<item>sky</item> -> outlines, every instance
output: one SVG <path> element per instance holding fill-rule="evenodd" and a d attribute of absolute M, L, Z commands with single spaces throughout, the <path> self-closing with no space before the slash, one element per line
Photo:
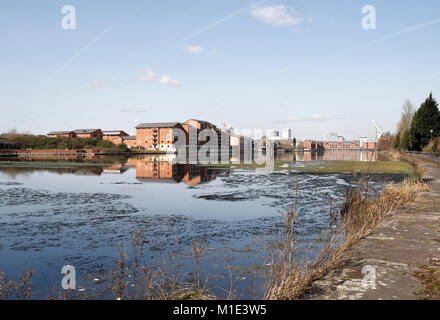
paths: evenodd
<path fill-rule="evenodd" d="M 39 134 L 54 130 L 71 130 L 81 128 L 121 129 L 131 134 L 135 133 L 134 127 L 141 122 L 185 121 L 191 118 L 207 120 L 221 127 L 226 126 L 238 129 L 261 130 L 291 128 L 296 139 L 320 139 L 325 133 L 340 132 L 348 139 L 366 136 L 374 139 L 375 129 L 370 120 L 375 120 L 385 129 L 395 131 L 403 103 L 408 98 L 418 107 L 431 92 L 440 100 L 440 2 L 436 0 L 339 0 L 335 1 L 321 0 L 178 0 L 63 0 L 29 1 L 1 1 L 0 11 L 0 133 L 11 129 Z M 367 14 L 361 10 L 366 4 L 375 7 L 375 29 L 364 29 L 362 22 Z M 71 12 L 61 11 L 68 4 L 75 9 L 75 29 L 64 29 L 62 23 Z"/>

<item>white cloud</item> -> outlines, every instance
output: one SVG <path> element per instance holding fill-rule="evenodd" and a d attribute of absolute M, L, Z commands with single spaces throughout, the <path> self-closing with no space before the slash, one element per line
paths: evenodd
<path fill-rule="evenodd" d="M 297 15 L 297 13 L 291 8 L 285 5 L 281 4 L 282 5 L 259 7 L 254 7 L 251 11 L 252 16 L 264 22 L 273 26 L 296 26 L 301 24 L 304 20 L 304 18 Z"/>
<path fill-rule="evenodd" d="M 179 86 L 180 84 L 181 83 L 177 80 L 173 79 L 167 75 L 159 75 L 148 69 L 143 69 L 145 70 L 138 71 L 137 74 L 137 80 L 147 82 L 157 82 L 161 84 L 173 86 Z"/>
<path fill-rule="evenodd" d="M 201 53 L 204 49 L 204 48 L 200 46 L 196 46 L 186 45 L 184 47 L 184 51 L 191 54 L 196 54 Z"/>
<path fill-rule="evenodd" d="M 137 79 L 141 81 L 153 81 L 157 79 L 158 77 L 154 72 L 148 69 L 141 70 L 143 71 L 138 72 Z"/>
<path fill-rule="evenodd" d="M 163 75 L 161 79 L 160 78 L 160 83 L 173 86 L 179 86 L 180 84 L 181 83 L 177 80 L 173 79 L 166 75 Z"/>

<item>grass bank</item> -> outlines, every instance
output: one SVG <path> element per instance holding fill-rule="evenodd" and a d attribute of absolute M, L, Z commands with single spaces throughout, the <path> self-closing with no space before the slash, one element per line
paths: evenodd
<path fill-rule="evenodd" d="M 412 179 L 399 184 L 391 184 L 384 187 L 381 195 L 376 197 L 370 194 L 368 176 L 361 178 L 356 187 L 347 192 L 345 206 L 336 215 L 340 215 L 337 229 L 332 235 L 317 257 L 312 261 L 305 260 L 298 257 L 298 248 L 295 242 L 295 228 L 296 210 L 295 205 L 290 211 L 283 212 L 284 222 L 284 244 L 273 253 L 270 263 L 272 267 L 268 284 L 266 290 L 265 298 L 271 300 L 287 300 L 300 299 L 306 296 L 312 283 L 321 278 L 329 271 L 340 266 L 349 248 L 360 240 L 368 235 L 386 218 L 394 214 L 401 208 L 415 201 L 420 193 L 429 191 L 428 187 L 421 181 Z"/>

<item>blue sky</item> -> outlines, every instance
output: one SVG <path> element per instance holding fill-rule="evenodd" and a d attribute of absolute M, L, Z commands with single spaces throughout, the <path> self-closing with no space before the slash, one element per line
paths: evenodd
<path fill-rule="evenodd" d="M 319 138 L 326 132 L 341 132 L 350 140 L 364 134 L 373 138 L 375 130 L 370 120 L 375 119 L 385 128 L 394 131 L 400 116 L 401 105 L 408 97 L 418 107 L 430 91 L 440 99 L 440 2 L 436 0 L 412 1 L 305 0 L 301 1 L 199 0 L 153 0 L 137 1 L 105 0 L 25 1 L 2 1 L 0 13 L 0 112 L 0 133 L 12 128 L 42 134 L 55 130 L 95 127 L 106 129 L 123 129 L 132 134 L 137 122 L 180 121 L 196 118 L 239 128 L 279 129 L 290 127 L 297 138 Z M 61 26 L 63 5 L 73 5 L 76 10 L 76 30 L 64 30 Z M 364 5 L 373 5 L 376 9 L 376 30 L 364 30 L 361 25 L 363 16 L 361 10 Z"/>

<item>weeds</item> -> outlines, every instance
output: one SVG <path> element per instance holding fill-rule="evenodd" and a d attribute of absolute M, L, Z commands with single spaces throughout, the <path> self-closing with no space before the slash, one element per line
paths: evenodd
<path fill-rule="evenodd" d="M 13 294 L 15 299 L 30 299 L 32 296 L 32 284 L 31 282 L 33 274 L 33 270 L 26 266 L 23 275 L 18 275 L 16 280 L 6 280 L 5 275 L 0 271 L 0 300 L 8 300 Z"/>
<path fill-rule="evenodd" d="M 301 257 L 295 239 L 295 230 L 296 208 L 298 194 L 296 190 L 294 203 L 291 209 L 285 212 L 281 212 L 283 218 L 284 236 L 283 243 L 273 255 L 270 262 L 271 270 L 264 298 L 272 300 L 289 300 L 303 298 L 312 283 L 323 276 L 326 272 L 340 265 L 343 261 L 344 254 L 349 247 L 359 240 L 371 233 L 383 219 L 397 211 L 395 210 L 414 201 L 420 192 L 426 192 L 430 190 L 423 182 L 406 180 L 399 185 L 391 184 L 384 187 L 380 196 L 374 198 L 369 187 L 371 179 L 371 175 L 363 175 L 359 180 L 356 187 L 347 192 L 345 204 L 340 212 L 341 217 L 337 228 L 331 236 L 314 261 L 309 261 Z"/>

